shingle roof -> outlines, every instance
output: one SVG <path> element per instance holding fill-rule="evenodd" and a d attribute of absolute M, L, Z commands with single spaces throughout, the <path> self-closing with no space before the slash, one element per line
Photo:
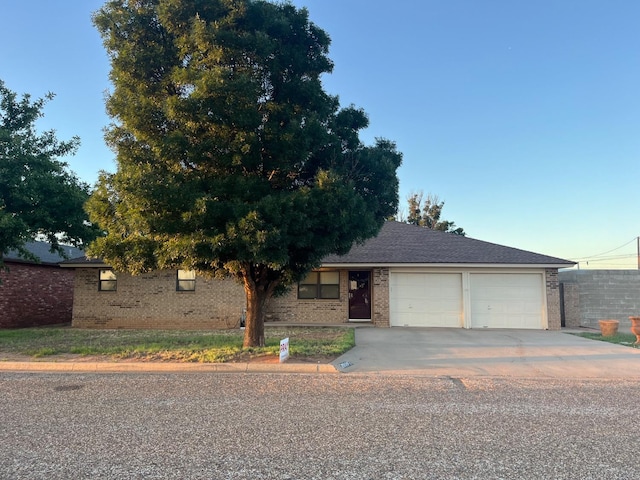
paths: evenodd
<path fill-rule="evenodd" d="M 342 256 L 330 255 L 323 260 L 323 265 L 338 264 L 490 264 L 515 265 L 541 265 L 572 266 L 574 262 L 558 258 L 495 244 L 466 237 L 388 220 L 383 226 L 379 234 L 360 245 L 354 246 L 348 254 Z"/>
<path fill-rule="evenodd" d="M 491 243 L 457 235 L 393 221 L 387 221 L 377 236 L 360 245 L 356 245 L 344 256 L 331 255 L 324 258 L 322 265 L 347 264 L 376 265 L 393 264 L 397 265 L 426 264 L 484 264 L 507 265 L 540 265 L 562 267 L 569 267 L 576 263 L 567 260 Z M 91 259 L 81 256 L 60 262 L 62 266 L 73 267 L 94 267 L 104 265 L 102 259 Z"/>
<path fill-rule="evenodd" d="M 25 249 L 39 258 L 41 264 L 57 264 L 66 259 L 57 252 L 50 252 L 51 244 L 46 242 L 31 241 L 33 242 L 26 242 L 24 246 Z M 83 255 L 83 251 L 80 249 L 75 247 L 64 245 L 61 246 L 68 258 L 78 257 Z M 15 261 L 20 262 L 33 263 L 31 260 L 25 259 L 19 256 L 17 251 L 11 250 L 3 257 L 5 261 Z"/>

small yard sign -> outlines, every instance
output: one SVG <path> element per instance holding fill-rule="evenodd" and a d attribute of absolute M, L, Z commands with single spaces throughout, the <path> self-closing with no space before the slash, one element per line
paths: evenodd
<path fill-rule="evenodd" d="M 282 363 L 286 361 L 289 357 L 289 339 L 288 337 L 280 341 L 280 363 Z"/>

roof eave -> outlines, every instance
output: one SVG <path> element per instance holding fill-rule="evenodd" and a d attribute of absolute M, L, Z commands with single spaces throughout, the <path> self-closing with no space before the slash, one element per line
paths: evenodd
<path fill-rule="evenodd" d="M 107 264 L 103 263 L 83 263 L 80 262 L 76 263 L 62 263 L 58 264 L 60 267 L 65 268 L 111 268 L 111 266 Z"/>
<path fill-rule="evenodd" d="M 535 268 L 569 268 L 576 264 L 572 263 L 562 263 L 526 264 L 522 263 L 516 264 L 486 263 L 375 263 L 323 263 L 321 267 L 328 268 L 466 268 L 470 269 L 481 268 L 505 268 L 512 269 Z"/>
<path fill-rule="evenodd" d="M 24 264 L 40 266 L 59 266 L 59 262 L 36 261 L 25 259 L 8 258 L 4 258 L 3 261 L 5 263 L 11 263 Z"/>

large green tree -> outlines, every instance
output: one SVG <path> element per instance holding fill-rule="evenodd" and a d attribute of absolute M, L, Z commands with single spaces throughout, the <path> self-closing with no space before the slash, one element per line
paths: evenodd
<path fill-rule="evenodd" d="M 44 98 L 33 101 L 27 93 L 20 98 L 0 80 L 0 267 L 2 263 L 2 255 L 13 249 L 26 258 L 35 259 L 24 247 L 25 242 L 38 238 L 47 239 L 52 245 L 52 250 L 65 254 L 59 244 L 69 244 L 80 246 L 96 237 L 96 230 L 87 224 L 87 216 L 82 206 L 89 197 L 89 187 L 78 179 L 58 157 L 74 154 L 79 144 L 79 139 L 75 137 L 68 141 L 58 141 L 53 130 L 39 133 L 34 123 L 42 116 L 45 103 L 53 98 L 53 94 L 49 94 Z"/>
<path fill-rule="evenodd" d="M 107 100 L 107 110 L 114 121 L 105 137 L 117 154 L 117 173 L 103 173 L 88 206 L 91 218 L 109 233 L 94 243 L 89 251 L 110 263 L 115 269 L 135 274 L 161 268 L 186 268 L 217 276 L 233 276 L 245 287 L 247 311 L 244 346 L 255 346 L 264 344 L 264 313 L 269 300 L 319 264 L 328 253 L 346 253 L 353 245 L 377 234 L 385 218 L 395 212 L 398 200 L 396 171 L 402 159 L 392 142 L 378 139 L 374 146 L 364 146 L 358 132 L 369 124 L 364 111 L 351 107 L 340 110 L 338 98 L 324 93 L 320 77 L 333 69 L 328 54 L 329 36 L 309 20 L 307 10 L 258 0 L 110 0 L 93 16 L 111 59 L 113 90 Z"/>
<path fill-rule="evenodd" d="M 441 218 L 445 202 L 439 199 L 438 195 L 429 194 L 425 197 L 423 192 L 411 193 L 407 198 L 408 215 L 406 221 L 408 223 L 417 225 L 434 230 L 447 232 L 463 236 L 467 235 L 462 228 L 456 226 L 454 222 L 445 220 Z"/>

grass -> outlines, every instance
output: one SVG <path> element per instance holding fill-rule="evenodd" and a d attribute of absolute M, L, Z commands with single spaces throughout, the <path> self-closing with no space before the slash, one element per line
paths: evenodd
<path fill-rule="evenodd" d="M 636 340 L 636 336 L 632 334 L 626 333 L 618 333 L 612 336 L 604 336 L 599 333 L 584 332 L 582 333 L 575 333 L 575 335 L 580 336 L 584 338 L 595 340 L 603 341 L 611 343 L 618 344 L 635 348 L 639 346 L 635 344 Z"/>
<path fill-rule="evenodd" d="M 242 349 L 243 330 L 186 331 L 172 330 L 104 330 L 76 329 L 67 327 L 33 328 L 0 330 L 0 360 L 3 354 L 18 354 L 38 358 L 60 355 L 105 356 L 114 359 L 128 359 L 216 363 L 242 361 L 261 356 L 278 355 L 280 339 L 290 337 L 290 358 L 295 359 L 321 358 L 329 360 L 351 349 L 355 344 L 355 334 L 353 328 L 325 327 L 291 327 L 287 328 L 269 327 L 265 329 L 265 347 Z"/>

